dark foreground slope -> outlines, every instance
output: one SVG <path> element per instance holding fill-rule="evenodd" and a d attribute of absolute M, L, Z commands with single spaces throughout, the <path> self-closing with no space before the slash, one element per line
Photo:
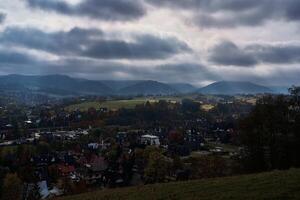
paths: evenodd
<path fill-rule="evenodd" d="M 214 200 L 218 199 L 225 200 L 258 200 L 262 199 L 266 200 L 277 199 L 277 200 L 300 199 L 300 169 L 293 169 L 288 171 L 274 171 L 274 172 L 240 176 L 223 178 L 184 182 L 178 182 L 166 184 L 160 184 L 118 189 L 105 190 L 89 193 L 61 198 L 61 200 L 85 200 L 116 199 L 129 200 L 140 199 L 145 200 L 160 199 L 164 200 L 169 199 L 181 199 Z"/>

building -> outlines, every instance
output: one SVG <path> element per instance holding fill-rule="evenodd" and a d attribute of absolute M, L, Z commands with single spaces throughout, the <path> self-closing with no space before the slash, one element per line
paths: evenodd
<path fill-rule="evenodd" d="M 160 141 L 158 136 L 150 135 L 142 135 L 141 138 L 141 143 L 145 145 L 147 145 L 160 146 Z"/>

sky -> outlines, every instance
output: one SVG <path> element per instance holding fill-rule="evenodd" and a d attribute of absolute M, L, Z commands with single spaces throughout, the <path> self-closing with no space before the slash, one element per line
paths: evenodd
<path fill-rule="evenodd" d="M 192 84 L 196 86 L 203 86 L 216 81 L 226 80 L 231 81 L 248 81 L 269 86 L 281 86 L 300 85 L 300 0 L 142 0 L 0 0 L 0 75 L 13 74 L 39 75 L 56 74 L 62 74 L 74 77 L 96 80 L 154 80 L 164 82 L 183 82 Z"/>

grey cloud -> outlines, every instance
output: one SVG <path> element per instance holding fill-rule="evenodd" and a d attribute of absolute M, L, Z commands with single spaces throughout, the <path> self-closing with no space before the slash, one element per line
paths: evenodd
<path fill-rule="evenodd" d="M 235 11 L 242 11 L 257 7 L 258 2 L 267 1 L 265 0 L 254 0 L 250 1 L 246 0 L 225 0 L 227 1 L 221 0 L 184 0 L 186 1 L 178 0 L 148 0 L 148 2 L 153 4 L 156 5 L 163 5 L 168 7 L 184 9 L 188 9 L 199 10 L 199 9 L 204 10 L 211 12 L 216 12 L 220 10 Z"/>
<path fill-rule="evenodd" d="M 246 12 L 242 12 L 237 15 L 237 13 L 227 13 L 217 17 L 212 15 L 206 14 L 199 14 L 195 16 L 193 20 L 196 25 L 208 27 L 226 28 L 227 27 L 248 26 L 255 26 L 260 25 L 266 22 L 272 13 L 268 12 L 264 13 L 266 12 L 261 8 L 256 8 L 258 9 L 253 9 Z"/>
<path fill-rule="evenodd" d="M 275 45 L 261 44 L 251 44 L 244 47 L 240 47 L 232 42 L 228 41 L 224 41 L 214 47 L 210 51 L 210 61 L 217 64 L 226 66 L 230 65 L 237 66 L 253 66 L 260 63 L 281 64 L 289 64 L 300 63 L 300 44 L 279 44 Z"/>
<path fill-rule="evenodd" d="M 47 33 L 37 29 L 33 28 L 20 28 L 14 27 L 12 28 L 8 28 L 3 31 L 0 35 L 0 42 L 3 44 L 18 46 L 41 50 L 53 53 L 60 54 L 71 54 L 75 52 L 80 51 L 80 45 L 89 42 L 91 37 L 96 36 L 100 36 L 103 34 L 102 31 L 95 29 L 86 29 L 74 28 L 67 32 L 61 32 Z"/>
<path fill-rule="evenodd" d="M 258 61 L 266 63 L 279 64 L 287 64 L 300 63 L 300 44 L 287 44 L 269 45 L 265 45 L 257 44 L 255 45 L 250 45 L 246 47 L 244 51 L 246 51 L 253 55 Z"/>
<path fill-rule="evenodd" d="M 6 17 L 6 14 L 0 12 L 0 24 L 4 22 Z"/>
<path fill-rule="evenodd" d="M 299 13 L 300 5 L 300 1 L 296 0 L 291 0 L 291 2 L 287 2 L 286 7 L 285 5 L 286 9 L 284 10 L 284 14 L 286 18 L 291 20 L 294 21 L 299 21 L 300 19 L 300 11 Z"/>
<path fill-rule="evenodd" d="M 184 43 L 180 41 L 175 38 L 160 38 L 149 35 L 143 35 L 137 37 L 135 42 L 115 41 L 105 40 L 96 42 L 97 43 L 92 44 L 88 50 L 84 52 L 84 55 L 90 57 L 106 59 L 120 58 L 141 59 L 159 59 L 166 58 L 179 53 L 184 52 L 188 52 L 192 50 Z"/>
<path fill-rule="evenodd" d="M 147 1 L 153 4 L 159 6 L 163 5 L 169 7 L 173 9 L 186 9 L 192 11 L 194 14 L 192 21 L 194 21 L 196 25 L 207 27 L 222 27 L 249 26 L 253 26 L 260 25 L 270 20 L 280 20 L 289 21 L 300 22 L 300 14 L 299 10 L 300 6 L 300 2 L 297 0 L 184 0 L 186 1 L 178 0 L 149 0 Z"/>
<path fill-rule="evenodd" d="M 0 42 L 3 44 L 15 46 L 20 46 L 32 49 L 42 50 L 48 52 L 59 55 L 77 56 L 104 59 L 158 59 L 170 57 L 176 54 L 192 51 L 187 44 L 175 38 L 171 37 L 162 38 L 150 35 L 139 35 L 133 36 L 134 41 L 130 42 L 119 40 L 108 40 L 103 38 L 104 33 L 100 30 L 96 29 L 85 29 L 75 28 L 66 32 L 60 32 L 46 33 L 40 30 L 32 28 L 23 29 L 21 28 L 9 28 L 0 34 Z"/>
<path fill-rule="evenodd" d="M 17 52 L 4 50 L 0 50 L 0 62 L 2 65 L 5 64 L 26 64 L 31 63 L 29 64 L 35 63 L 35 59 L 25 54 Z"/>
<path fill-rule="evenodd" d="M 252 66 L 258 63 L 256 60 L 252 55 L 245 52 L 243 50 L 233 43 L 229 41 L 224 41 L 219 44 L 213 47 L 210 53 L 210 58 L 208 59 L 214 63 L 221 65 L 245 66 Z"/>
<path fill-rule="evenodd" d="M 146 14 L 146 10 L 144 8 L 143 4 L 138 0 L 84 0 L 76 5 L 72 5 L 64 1 L 60 0 L 26 0 L 28 5 L 33 8 L 43 9 L 44 10 L 51 11 L 66 15 L 82 16 L 86 16 L 92 18 L 104 20 L 117 21 L 125 21 L 138 19 Z"/>
<path fill-rule="evenodd" d="M 126 70 L 125 65 L 119 63 L 102 61 L 98 62 L 89 59 L 71 58 L 67 59 L 61 58 L 60 59 L 51 61 L 38 59 L 37 57 L 31 56 L 21 52 L 13 51 L 8 51 L 0 50 L 0 72 L 10 74 L 8 73 L 31 74 L 89 74 L 106 75 L 102 77 L 104 77 L 108 75 L 112 76 L 113 72 Z"/>

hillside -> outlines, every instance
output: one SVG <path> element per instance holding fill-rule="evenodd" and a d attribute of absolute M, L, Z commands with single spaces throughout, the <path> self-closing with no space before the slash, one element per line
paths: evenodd
<path fill-rule="evenodd" d="M 251 94 L 266 93 L 270 93 L 274 92 L 270 89 L 266 87 L 252 83 L 248 82 L 240 82 L 226 81 L 222 81 L 220 82 L 216 82 L 200 89 L 198 91 L 199 93 L 208 94 L 222 94 L 226 95 L 243 94 Z"/>
<path fill-rule="evenodd" d="M 244 199 L 242 200 L 278 199 L 300 199 L 300 169 L 294 169 L 287 171 L 277 171 L 266 173 L 238 176 L 234 177 L 220 178 L 196 181 L 181 182 L 177 182 L 166 184 L 160 184 L 143 186 L 120 189 L 112 189 L 99 191 L 78 195 L 59 198 L 62 200 L 89 200 L 112 199 L 110 200 L 119 199 L 125 200 L 140 199 L 146 200 L 159 199 L 170 199 L 219 200 L 237 200 Z"/>
<path fill-rule="evenodd" d="M 150 81 L 145 81 L 139 82 L 133 85 L 123 88 L 120 91 L 119 89 L 119 94 L 126 95 L 162 95 L 175 94 L 179 92 L 167 84 L 166 84 L 155 81 L 152 81 L 148 80 Z"/>

